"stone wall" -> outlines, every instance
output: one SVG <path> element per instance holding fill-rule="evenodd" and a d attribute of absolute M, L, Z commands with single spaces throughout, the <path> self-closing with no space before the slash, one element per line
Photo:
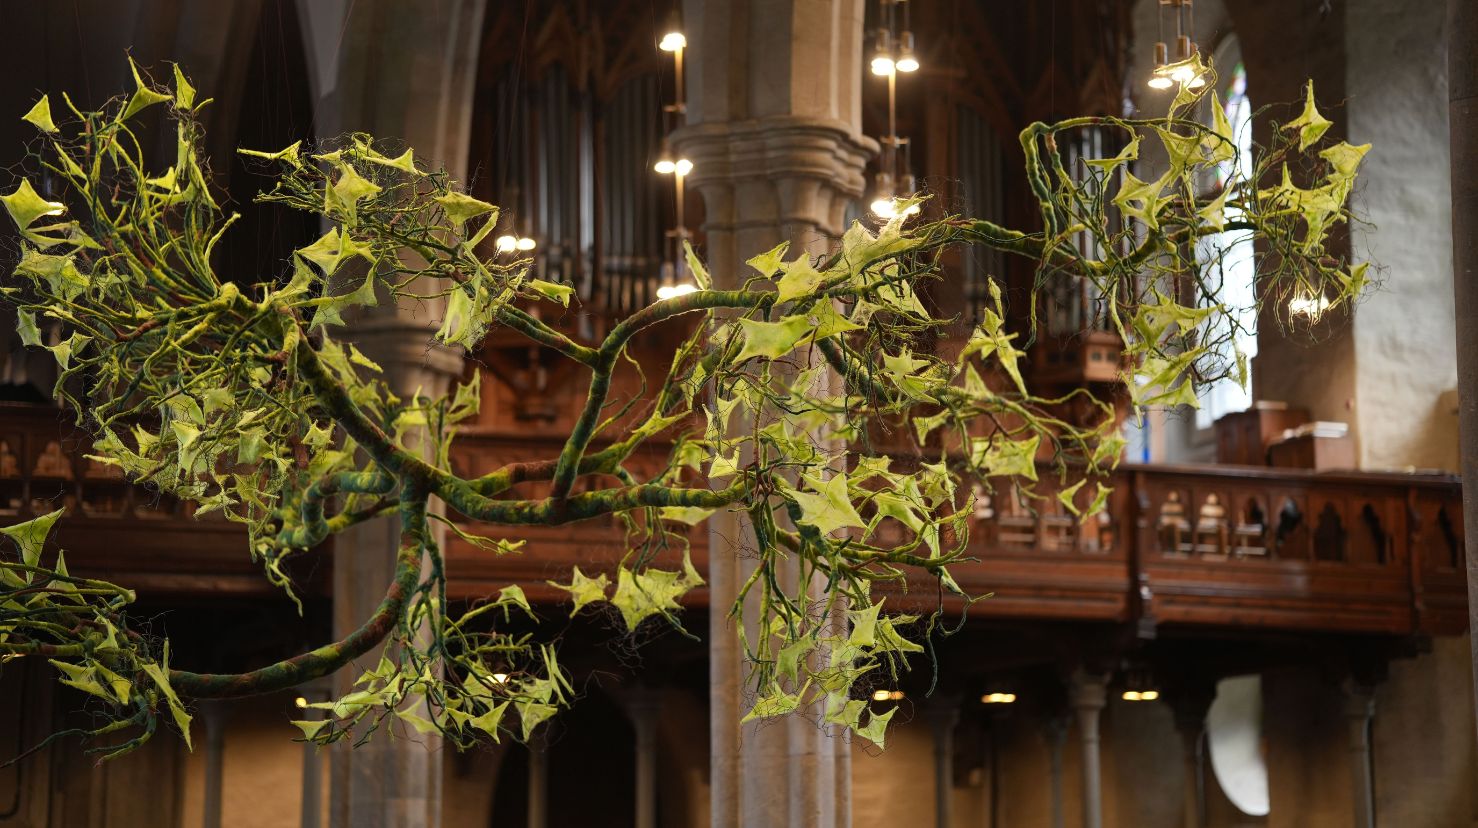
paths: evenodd
<path fill-rule="evenodd" d="M 1360 460 L 1362 468 L 1457 468 L 1457 420 L 1451 402 L 1442 396 L 1456 385 L 1447 86 L 1443 4 L 1347 0 L 1345 38 L 1348 103 L 1343 114 L 1351 144 L 1373 143 L 1360 174 L 1362 183 L 1353 198 L 1353 207 L 1367 223 L 1352 227 L 1353 256 L 1382 268 L 1382 289 L 1358 308 L 1353 329 Z"/>

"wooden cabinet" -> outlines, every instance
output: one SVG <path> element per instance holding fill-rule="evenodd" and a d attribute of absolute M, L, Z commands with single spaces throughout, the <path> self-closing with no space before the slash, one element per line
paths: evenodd
<path fill-rule="evenodd" d="M 1215 422 L 1217 445 L 1216 461 L 1220 464 L 1269 465 L 1268 449 L 1271 444 L 1281 438 L 1284 431 L 1309 422 L 1311 417 L 1306 409 L 1290 408 L 1284 403 L 1258 401 L 1248 410 L 1225 415 Z"/>

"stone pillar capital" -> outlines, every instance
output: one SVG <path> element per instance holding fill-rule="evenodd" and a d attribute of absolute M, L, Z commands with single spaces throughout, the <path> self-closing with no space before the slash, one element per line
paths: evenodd
<path fill-rule="evenodd" d="M 877 143 L 847 124 L 833 119 L 800 115 L 777 115 L 741 121 L 701 123 L 679 129 L 672 137 L 674 150 L 694 163 L 686 182 L 704 196 L 706 211 L 705 229 L 711 234 L 783 227 L 793 236 L 810 232 L 831 237 L 841 236 L 847 204 L 860 198 L 866 190 L 864 167 L 877 150 Z"/>

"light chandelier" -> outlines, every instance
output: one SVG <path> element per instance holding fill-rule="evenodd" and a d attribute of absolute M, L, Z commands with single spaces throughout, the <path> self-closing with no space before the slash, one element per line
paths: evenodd
<path fill-rule="evenodd" d="M 870 62 L 871 73 L 887 79 L 888 132 L 880 139 L 881 153 L 870 208 L 875 217 L 890 221 L 898 215 L 897 197 L 912 195 L 917 184 L 912 172 L 908 138 L 897 135 L 897 73 L 914 73 L 920 68 L 909 18 L 910 0 L 879 0 L 879 25 L 874 34 L 874 49 Z M 904 215 L 917 214 L 921 209 L 916 203 L 903 208 Z"/>
<path fill-rule="evenodd" d="M 675 156 L 668 139 L 664 137 L 653 169 L 658 174 L 673 177 L 675 193 L 675 228 L 667 232 L 656 294 L 658 299 L 668 299 L 695 291 L 697 286 L 677 275 L 684 269 L 683 244 L 689 237 L 685 221 L 685 178 L 693 169 L 693 163 L 687 158 Z M 687 42 L 678 18 L 674 12 L 658 45 L 659 50 L 673 54 L 675 102 L 663 106 L 664 126 L 670 128 L 669 119 L 676 120 L 684 116 L 686 112 L 683 63 Z"/>
<path fill-rule="evenodd" d="M 1159 37 L 1154 46 L 1155 54 L 1155 65 L 1148 83 L 1152 89 L 1165 90 L 1178 83 L 1192 89 L 1205 85 L 1205 78 L 1197 71 L 1193 59 L 1199 50 L 1194 40 L 1194 17 L 1193 0 L 1158 0 L 1157 21 L 1159 28 Z M 1170 60 L 1170 51 L 1165 37 L 1167 8 L 1173 9 L 1176 47 L 1174 61 Z"/>

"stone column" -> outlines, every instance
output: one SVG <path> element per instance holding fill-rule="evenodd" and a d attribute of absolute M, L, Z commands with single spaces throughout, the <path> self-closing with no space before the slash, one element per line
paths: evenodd
<path fill-rule="evenodd" d="M 660 698 L 656 690 L 638 687 L 628 698 L 625 705 L 632 722 L 635 733 L 635 828 L 657 828 L 657 730 L 660 707 Z"/>
<path fill-rule="evenodd" d="M 930 725 L 933 737 L 934 759 L 936 825 L 940 828 L 949 828 L 952 824 L 954 732 L 959 719 L 959 700 L 946 697 L 937 700 L 923 712 Z M 992 798 L 997 793 L 992 789 Z"/>
<path fill-rule="evenodd" d="M 527 828 L 547 828 L 548 818 L 548 744 L 541 734 L 535 734 L 529 741 L 526 747 L 528 753 Z"/>
<path fill-rule="evenodd" d="M 322 138 L 357 130 L 414 147 L 416 160 L 444 167 L 456 178 L 465 179 L 472 99 L 485 0 L 436 0 L 411 4 L 387 0 L 300 2 L 315 108 L 315 129 Z M 361 748 L 334 748 L 330 788 L 331 824 L 339 828 L 420 828 L 441 824 L 441 741 L 428 736 L 392 739 L 382 732 Z M 429 345 L 442 311 L 436 305 L 396 307 L 385 301 L 340 332 L 385 369 L 385 380 L 396 395 L 444 393 L 463 368 L 461 356 Z M 398 521 L 380 520 L 352 528 L 335 539 L 334 630 L 340 636 L 357 627 L 375 610 L 390 580 L 399 541 Z M 343 694 L 356 674 L 351 667 L 338 677 L 335 692 Z M 364 658 L 372 666 L 378 651 Z"/>
<path fill-rule="evenodd" d="M 845 210 L 864 191 L 863 167 L 876 145 L 860 135 L 863 0 L 687 0 L 684 8 L 688 42 L 689 97 L 686 126 L 672 136 L 674 150 L 695 164 L 686 181 L 704 199 L 706 256 L 718 287 L 737 287 L 744 278 L 744 260 L 788 239 L 792 253 L 823 253 L 842 231 Z M 741 561 L 741 550 L 749 531 L 744 521 L 730 512 L 710 521 L 710 648 L 711 818 L 713 826 L 831 828 L 850 824 L 848 742 L 835 731 L 798 718 L 741 727 L 739 722 L 748 707 L 740 647 L 726 616 L 750 565 Z"/>
<path fill-rule="evenodd" d="M 1073 679 L 1071 690 L 1071 703 L 1076 712 L 1081 742 L 1083 828 L 1102 828 L 1102 816 L 1099 725 L 1101 713 L 1106 704 L 1106 676 L 1079 672 Z"/>
<path fill-rule="evenodd" d="M 199 713 L 203 721 L 205 734 L 205 762 L 202 828 L 222 828 L 222 806 L 224 735 L 228 710 L 223 700 L 209 700 L 201 703 Z"/>
<path fill-rule="evenodd" d="M 1176 728 L 1182 740 L 1183 782 L 1183 828 L 1204 828 L 1207 821 L 1205 790 L 1205 763 L 1206 717 L 1215 695 L 1215 685 L 1208 682 L 1194 682 L 1172 688 L 1167 699 L 1173 710 Z"/>
<path fill-rule="evenodd" d="M 1375 828 L 1375 816 L 1373 767 L 1370 741 L 1371 725 L 1375 710 L 1374 689 L 1367 686 L 1353 683 L 1345 687 L 1345 713 L 1348 731 L 1350 767 L 1352 776 L 1353 818 L 1354 828 Z"/>
<path fill-rule="evenodd" d="M 1047 742 L 1049 751 L 1050 796 L 1051 816 L 1050 828 L 1065 828 L 1064 783 L 1064 750 L 1070 723 L 1068 717 L 1055 715 L 1044 724 L 1044 736 Z"/>
<path fill-rule="evenodd" d="M 1474 44 L 1478 44 L 1478 10 L 1470 0 L 1448 0 L 1448 69 L 1452 223 L 1459 402 L 1460 453 L 1464 496 L 1464 526 L 1478 528 L 1478 55 L 1474 55 Z M 1465 536 L 1469 596 L 1478 596 L 1478 532 L 1470 531 Z M 1470 600 L 1470 630 L 1478 630 L 1478 601 Z M 1473 636 L 1475 680 L 1478 680 L 1478 636 Z"/>

